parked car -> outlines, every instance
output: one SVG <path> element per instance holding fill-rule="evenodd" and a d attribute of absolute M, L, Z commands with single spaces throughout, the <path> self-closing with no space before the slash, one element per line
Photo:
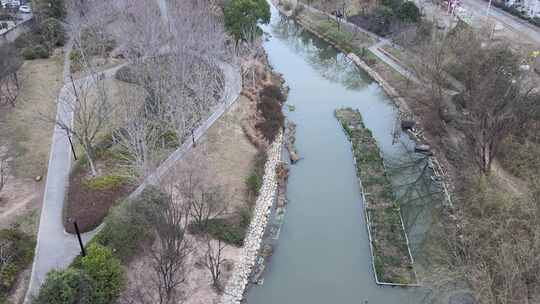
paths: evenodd
<path fill-rule="evenodd" d="M 24 13 L 31 13 L 31 8 L 29 6 L 25 5 L 19 7 L 19 12 Z"/>

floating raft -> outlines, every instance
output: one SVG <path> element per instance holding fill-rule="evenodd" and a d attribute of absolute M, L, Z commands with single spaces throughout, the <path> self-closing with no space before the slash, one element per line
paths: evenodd
<path fill-rule="evenodd" d="M 365 127 L 359 112 L 349 108 L 335 110 L 335 115 L 352 145 L 352 150 L 355 162 L 357 174 L 361 188 L 372 257 L 372 264 L 376 283 L 382 285 L 407 286 L 420 286 L 413 265 L 414 261 L 411 253 L 401 214 L 400 207 L 396 199 L 389 179 L 387 175 L 377 143 L 370 130 Z"/>

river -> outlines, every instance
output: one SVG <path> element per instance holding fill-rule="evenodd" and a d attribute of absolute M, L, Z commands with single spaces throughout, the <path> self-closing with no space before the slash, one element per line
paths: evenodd
<path fill-rule="evenodd" d="M 378 84 L 331 46 L 303 30 L 293 22 L 281 17 L 273 6 L 271 23 L 263 29 L 269 34 L 264 46 L 271 64 L 277 72 L 282 73 L 290 91 L 287 103 L 295 107 L 294 111 L 287 111 L 288 118 L 297 124 L 296 146 L 303 159 L 291 167 L 287 193 L 289 202 L 278 242 L 264 275 L 264 284 L 251 286 L 248 295 L 248 304 L 366 304 L 420 303 L 421 291 L 417 288 L 398 288 L 377 286 L 374 281 L 361 195 L 349 143 L 333 115 L 334 109 L 345 106 L 359 109 L 367 127 L 371 129 L 385 157 L 389 159 L 400 159 L 408 156 L 414 144 L 405 134 L 398 135 L 398 144 L 394 139 L 394 127 L 397 114 L 397 109 Z M 406 220 L 413 246 L 413 254 L 418 251 L 422 240 L 422 230 L 413 222 Z M 413 212 L 415 220 L 424 218 L 421 213 Z"/>

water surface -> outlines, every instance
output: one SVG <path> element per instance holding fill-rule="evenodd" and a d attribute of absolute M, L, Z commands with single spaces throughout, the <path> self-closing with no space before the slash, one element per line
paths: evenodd
<path fill-rule="evenodd" d="M 333 48 L 313 35 L 307 33 L 290 21 L 281 18 L 272 7 L 272 22 L 265 30 L 271 35 L 264 45 L 268 54 L 270 62 L 277 72 L 282 73 L 290 90 L 288 103 L 295 106 L 295 111 L 287 113 L 288 118 L 297 123 L 297 147 L 303 159 L 292 167 L 288 183 L 288 205 L 278 244 L 264 275 L 264 285 L 252 286 L 248 295 L 248 304 L 310 304 L 419 303 L 419 290 L 376 286 L 374 282 L 362 201 L 349 143 L 333 115 L 335 108 L 346 106 L 359 109 L 363 116 L 366 126 L 371 129 L 384 154 L 393 158 L 403 157 L 414 144 L 403 134 L 396 145 L 393 134 L 397 112 L 395 107 L 376 83 Z"/>

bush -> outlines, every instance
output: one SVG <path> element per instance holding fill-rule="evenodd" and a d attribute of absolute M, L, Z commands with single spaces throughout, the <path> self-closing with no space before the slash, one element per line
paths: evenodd
<path fill-rule="evenodd" d="M 124 283 L 123 270 L 119 259 L 113 256 L 112 252 L 109 248 L 93 243 L 88 246 L 87 251 L 87 255 L 81 259 L 81 264 L 83 272 L 94 281 L 91 303 L 100 304 L 114 303 L 121 291 Z"/>
<path fill-rule="evenodd" d="M 63 19 L 66 15 L 65 0 L 32 0 L 34 7 L 35 5 L 34 11 L 42 16 L 55 18 L 58 19 Z"/>
<path fill-rule="evenodd" d="M 83 185 L 87 188 L 91 190 L 97 191 L 112 190 L 118 189 L 125 182 L 126 178 L 121 176 L 115 175 L 104 175 L 106 176 L 95 177 L 88 179 L 83 182 Z"/>
<path fill-rule="evenodd" d="M 156 206 L 167 203 L 171 199 L 157 188 L 149 187 L 138 198 L 132 201 L 125 201 L 115 208 L 105 219 L 105 225 L 95 238 L 94 240 L 101 245 L 106 246 L 112 249 L 115 255 L 123 261 L 127 261 L 132 257 L 141 241 L 151 237 L 151 226 L 154 219 L 154 215 L 153 211 Z"/>
<path fill-rule="evenodd" d="M 276 100 L 280 102 L 281 103 L 285 101 L 285 97 L 280 87 L 275 85 L 268 85 L 263 88 L 260 93 L 260 97 L 264 97 L 265 96 Z"/>
<path fill-rule="evenodd" d="M 64 46 L 66 38 L 65 32 L 61 23 L 57 19 L 53 18 L 48 18 L 42 22 L 41 27 L 41 32 L 42 36 L 47 44 L 51 47 L 58 46 Z"/>
<path fill-rule="evenodd" d="M 81 51 L 75 48 L 73 49 L 72 49 L 69 55 L 69 58 L 71 62 L 71 69 L 72 71 L 76 71 L 80 69 L 82 66 L 82 56 Z"/>
<path fill-rule="evenodd" d="M 31 237 L 20 231 L 15 229 L 4 229 L 0 231 L 0 242 L 4 243 L 3 253 L 4 257 L 10 257 L 10 259 L 5 261 L 0 262 L 0 297 L 8 292 L 12 287 L 19 273 L 30 264 L 33 258 L 34 248 L 35 244 Z"/>
<path fill-rule="evenodd" d="M 256 124 L 256 128 L 261 132 L 264 138 L 270 142 L 273 142 L 280 130 L 284 125 L 285 118 L 282 112 L 281 105 L 280 101 L 266 95 L 262 95 L 258 104 L 257 105 L 257 109 L 262 113 L 263 121 Z M 270 89 L 267 93 L 271 92 L 272 89 Z M 274 92 L 269 94 L 276 94 Z"/>
<path fill-rule="evenodd" d="M 400 20 L 405 22 L 416 23 L 420 20 L 420 11 L 419 9 L 414 2 L 410 1 L 405 1 L 400 7 L 398 11 L 397 15 Z"/>
<path fill-rule="evenodd" d="M 25 47 L 22 51 L 22 55 L 25 60 L 32 60 L 36 59 L 36 55 L 32 47 Z"/>
<path fill-rule="evenodd" d="M 381 0 L 381 5 L 382 5 L 392 10 L 392 11 L 397 13 L 401 6 L 402 6 L 403 2 L 402 0 Z"/>
<path fill-rule="evenodd" d="M 246 180 L 246 184 L 248 193 L 256 195 L 258 195 L 261 187 L 262 185 L 263 180 L 262 176 L 261 176 L 254 172 L 252 172 L 248 177 Z"/>
<path fill-rule="evenodd" d="M 138 78 L 135 73 L 132 67 L 128 65 L 126 65 L 117 70 L 117 71 L 115 75 L 115 78 L 120 81 L 125 81 L 123 82 L 134 84 L 138 84 L 139 82 Z"/>
<path fill-rule="evenodd" d="M 247 207 L 242 207 L 244 208 L 241 208 L 239 213 L 240 217 L 240 227 L 247 228 L 248 228 L 249 224 L 250 224 L 253 213 L 251 209 Z"/>
<path fill-rule="evenodd" d="M 42 38 L 38 33 L 34 32 L 27 32 L 22 34 L 14 40 L 14 43 L 17 48 L 22 49 L 27 48 L 25 47 L 30 47 L 36 44 L 42 43 Z"/>
<path fill-rule="evenodd" d="M 236 246 L 242 246 L 245 237 L 246 231 L 247 226 L 243 226 L 231 219 L 215 218 L 217 219 L 210 219 L 208 222 L 206 227 L 202 227 L 193 222 L 188 227 L 189 231 L 194 234 L 198 234 L 207 233 L 214 238 L 221 240 L 229 244 Z"/>
<path fill-rule="evenodd" d="M 93 280 L 81 271 L 71 267 L 63 271 L 52 271 L 47 274 L 47 277 L 39 292 L 38 296 L 33 300 L 33 304 L 91 304 L 91 295 L 94 283 Z"/>
<path fill-rule="evenodd" d="M 49 58 L 49 52 L 47 48 L 43 45 L 39 44 L 35 46 L 34 45 L 33 51 L 37 58 L 44 59 Z"/>
<path fill-rule="evenodd" d="M 81 34 L 81 44 L 83 49 L 85 50 L 85 54 L 104 56 L 108 56 L 112 50 L 116 47 L 116 42 L 112 36 L 100 30 L 95 30 L 91 28 L 85 28 Z"/>
<path fill-rule="evenodd" d="M 40 44 L 39 44 L 32 47 L 27 47 L 22 50 L 22 55 L 25 60 L 44 59 L 49 58 L 49 53 L 48 49 L 44 46 Z"/>

